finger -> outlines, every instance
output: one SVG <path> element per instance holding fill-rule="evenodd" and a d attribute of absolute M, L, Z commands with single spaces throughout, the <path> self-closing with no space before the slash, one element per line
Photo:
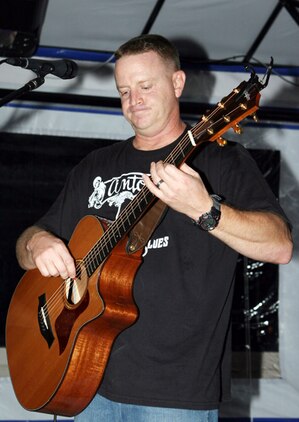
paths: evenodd
<path fill-rule="evenodd" d="M 39 270 L 44 277 L 56 277 L 60 275 L 59 271 L 57 268 L 56 262 L 52 261 L 49 260 L 45 261 L 40 258 L 37 258 L 36 263 L 36 265 Z"/>
<path fill-rule="evenodd" d="M 156 184 L 162 179 L 160 175 L 158 173 L 158 163 L 152 162 L 150 166 L 150 172 L 152 181 L 154 185 L 158 185 Z M 161 169 L 160 172 L 161 174 Z"/>
<path fill-rule="evenodd" d="M 64 261 L 67 271 L 67 277 L 74 278 L 76 277 L 76 265 L 75 261 L 71 255 L 69 253 L 68 255 Z"/>
<path fill-rule="evenodd" d="M 149 176 L 145 174 L 143 174 L 143 180 L 145 185 L 153 194 L 159 198 L 161 197 L 161 193 L 160 190 Z"/>
<path fill-rule="evenodd" d="M 52 275 L 51 272 L 54 272 L 53 269 L 49 268 L 49 263 L 45 263 L 39 259 L 37 259 L 35 263 L 35 264 L 37 268 L 44 277 L 50 277 Z"/>
<path fill-rule="evenodd" d="M 167 184 L 167 183 L 171 182 L 171 176 L 168 171 L 167 172 L 168 167 L 174 167 L 173 165 L 160 161 L 156 163 L 151 163 L 151 167 L 150 169 L 153 182 L 157 187 L 161 187 L 163 182 L 163 184 Z"/>
<path fill-rule="evenodd" d="M 145 183 L 148 188 L 149 188 L 151 192 L 155 193 L 157 192 L 155 188 L 155 187 L 159 189 L 160 189 L 160 187 L 164 182 L 164 180 L 160 177 L 159 176 L 156 169 L 156 163 L 152 162 L 150 166 L 150 178 L 148 175 L 144 174 L 143 177 Z"/>
<path fill-rule="evenodd" d="M 60 242 L 55 245 L 55 255 L 52 260 L 60 276 L 65 279 L 69 277 L 74 278 L 75 278 L 76 275 L 75 264 L 74 260 L 65 244 L 62 242 Z"/>
<path fill-rule="evenodd" d="M 163 166 L 160 167 L 157 162 L 157 173 L 160 176 L 165 177 L 163 178 L 169 182 L 170 182 L 174 179 L 173 178 L 177 179 L 178 178 L 179 179 L 183 177 L 185 173 L 181 168 L 177 168 L 174 164 L 167 163 L 163 163 Z M 182 165 L 184 168 L 185 164 Z M 191 168 L 189 170 L 193 171 Z M 188 168 L 189 166 L 186 165 Z"/>
<path fill-rule="evenodd" d="M 184 172 L 185 173 L 198 178 L 199 176 L 197 172 L 188 165 L 185 163 L 183 163 L 180 168 L 180 170 Z"/>
<path fill-rule="evenodd" d="M 159 190 L 160 188 L 160 186 L 165 182 L 163 181 L 165 180 L 161 179 L 156 183 L 156 186 Z"/>
<path fill-rule="evenodd" d="M 73 259 L 71 257 L 71 261 L 68 257 L 58 257 L 54 264 L 56 268 L 55 268 L 58 273 L 58 275 L 64 279 L 71 278 L 75 278 L 75 268 Z"/>
<path fill-rule="evenodd" d="M 36 265 L 39 270 L 43 276 L 48 277 L 52 276 L 55 277 L 59 276 L 64 279 L 69 278 L 67 277 L 75 278 L 76 273 L 75 272 L 75 264 L 73 259 L 67 250 L 67 254 L 61 255 L 56 254 L 55 256 L 46 256 L 48 257 L 41 256 L 36 259 Z"/>

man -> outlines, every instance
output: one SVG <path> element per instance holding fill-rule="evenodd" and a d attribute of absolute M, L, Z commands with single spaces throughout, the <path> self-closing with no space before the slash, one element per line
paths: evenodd
<path fill-rule="evenodd" d="M 115 80 L 121 99 L 123 114 L 133 127 L 135 134 L 133 138 L 92 153 L 81 162 L 71 173 L 64 189 L 50 211 L 38 222 L 23 233 L 17 243 L 17 254 L 20 265 L 25 269 L 38 268 L 44 276 L 75 277 L 75 263 L 64 241 L 69 239 L 77 223 L 84 215 L 93 213 L 113 221 L 119 211 L 108 198 L 126 193 L 128 199 L 123 204 L 122 209 L 139 190 L 144 183 L 150 191 L 169 207 L 145 248 L 143 262 L 137 273 L 134 284 L 134 298 L 139 309 L 139 318 L 135 324 L 121 333 L 115 341 L 99 392 L 89 406 L 77 417 L 75 421 L 191 421 L 216 420 L 219 404 L 229 398 L 230 366 L 230 315 L 236 262 L 239 253 L 256 260 L 285 264 L 290 261 L 292 253 L 292 241 L 286 218 L 250 156 L 242 146 L 232 143 L 222 149 L 214 143 L 207 143 L 179 168 L 163 162 L 188 129 L 180 117 L 179 102 L 185 83 L 185 74 L 180 68 L 177 51 L 169 41 L 159 35 L 144 35 L 130 40 L 116 51 Z M 98 179 L 106 185 L 94 207 L 97 195 L 95 183 Z"/>

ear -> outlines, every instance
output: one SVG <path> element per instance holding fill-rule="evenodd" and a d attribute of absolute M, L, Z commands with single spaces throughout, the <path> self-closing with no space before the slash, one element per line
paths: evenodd
<path fill-rule="evenodd" d="M 185 71 L 179 70 L 173 73 L 172 79 L 176 97 L 179 98 L 181 95 L 182 94 L 186 79 Z"/>

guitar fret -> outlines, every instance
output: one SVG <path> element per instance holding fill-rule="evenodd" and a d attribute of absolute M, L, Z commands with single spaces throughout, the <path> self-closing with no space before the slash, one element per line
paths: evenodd
<path fill-rule="evenodd" d="M 142 192 L 141 195 L 142 196 L 144 197 L 139 201 L 138 202 L 138 208 L 139 212 L 142 212 L 143 208 L 142 206 L 142 202 L 145 201 L 147 204 L 146 199 L 146 197 L 142 191 L 140 192 Z"/>
<path fill-rule="evenodd" d="M 113 237 L 116 243 L 120 237 L 119 231 L 116 233 L 114 233 Z"/>
<path fill-rule="evenodd" d="M 95 271 L 98 267 L 100 263 L 99 264 L 98 257 L 95 257 L 95 260 L 93 262 L 93 270 Z"/>
<path fill-rule="evenodd" d="M 109 237 L 109 242 L 111 249 L 114 247 L 114 242 L 113 244 L 112 239 L 113 238 Z"/>
<path fill-rule="evenodd" d="M 169 158 L 168 162 L 172 164 L 175 164 L 175 160 L 173 156 L 173 153 L 170 153 L 168 157 L 169 157 Z"/>
<path fill-rule="evenodd" d="M 99 264 L 103 262 L 105 258 L 105 257 L 101 251 L 98 256 L 99 256 L 100 259 Z"/>
<path fill-rule="evenodd" d="M 180 148 L 182 157 L 186 157 L 185 156 L 184 150 L 181 144 L 179 144 L 178 147 Z"/>
<path fill-rule="evenodd" d="M 89 263 L 90 264 L 86 266 L 86 270 L 89 278 L 93 273 L 94 273 L 97 267 L 95 266 L 94 261 L 92 261 Z"/>
<path fill-rule="evenodd" d="M 132 213 L 135 220 L 136 220 L 136 215 L 133 207 Z"/>

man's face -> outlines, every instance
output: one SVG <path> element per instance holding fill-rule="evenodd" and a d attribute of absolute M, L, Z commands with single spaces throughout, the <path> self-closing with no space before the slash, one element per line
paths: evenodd
<path fill-rule="evenodd" d="M 181 94 L 184 83 L 183 72 L 174 70 L 173 66 L 165 62 L 157 53 L 151 51 L 145 53 L 125 56 L 117 60 L 115 67 L 115 77 L 117 88 L 120 94 L 123 113 L 125 117 L 131 124 L 136 133 L 145 136 L 154 136 L 158 134 L 170 123 L 172 119 L 177 118 L 178 102 L 178 98 Z"/>

